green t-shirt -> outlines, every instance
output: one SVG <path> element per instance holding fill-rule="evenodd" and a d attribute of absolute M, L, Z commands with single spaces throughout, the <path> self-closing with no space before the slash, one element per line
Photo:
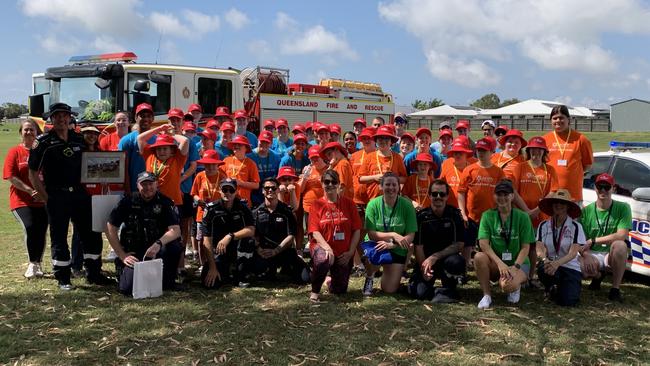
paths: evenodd
<path fill-rule="evenodd" d="M 601 210 L 596 208 L 596 203 L 591 203 L 582 210 L 580 221 L 582 225 L 587 239 L 591 239 L 608 235 L 615 233 L 619 229 L 626 229 L 631 230 L 632 226 L 632 218 L 631 209 L 628 203 L 613 200 L 609 210 Z M 610 248 L 610 244 L 598 244 L 592 246 L 591 250 L 599 252 L 609 252 Z"/>
<path fill-rule="evenodd" d="M 404 236 L 409 233 L 413 233 L 417 232 L 417 225 L 416 212 L 411 202 L 405 197 L 399 196 L 394 207 L 392 208 L 384 204 L 382 195 L 371 200 L 367 205 L 365 215 L 365 229 L 369 231 L 390 232 L 394 232 Z M 408 251 L 407 249 L 399 247 L 390 251 L 401 256 L 406 256 Z M 367 236 L 365 240 L 369 240 Z"/>
<path fill-rule="evenodd" d="M 513 208 L 509 217 L 502 225 L 497 209 L 491 209 L 484 212 L 481 218 L 478 235 L 478 239 L 488 239 L 491 247 L 494 251 L 503 261 L 507 265 L 513 265 L 520 251 L 522 244 L 530 244 L 535 242 L 535 236 L 530 217 L 524 212 L 516 208 Z M 504 259 L 503 252 L 511 252 L 510 259 Z M 529 264 L 529 260 L 527 256 L 523 264 Z M 509 245 L 506 245 L 506 240 L 509 236 Z M 505 235 L 501 234 L 503 226 Z"/>

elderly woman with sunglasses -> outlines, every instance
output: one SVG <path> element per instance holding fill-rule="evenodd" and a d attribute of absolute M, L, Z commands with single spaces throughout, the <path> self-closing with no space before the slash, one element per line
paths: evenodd
<path fill-rule="evenodd" d="M 529 246 L 535 241 L 534 231 L 529 217 L 525 212 L 513 207 L 514 191 L 512 184 L 509 180 L 503 180 L 495 186 L 494 193 L 495 208 L 487 210 L 481 217 L 478 238 L 481 252 L 476 253 L 474 260 L 477 276 L 484 295 L 478 305 L 478 309 L 486 309 L 492 305 L 491 288 L 491 281 L 498 281 L 503 292 L 508 294 L 507 299 L 510 303 L 519 303 L 521 284 L 526 283 L 530 265 L 528 257 Z"/>
<path fill-rule="evenodd" d="M 322 174 L 321 181 L 325 196 L 313 202 L 309 217 L 308 230 L 310 237 L 310 252 L 313 264 L 313 268 L 311 276 L 312 286 L 310 301 L 318 301 L 321 288 L 326 281 L 330 293 L 339 294 L 347 292 L 353 257 L 360 238 L 360 231 L 362 224 L 354 202 L 340 193 L 340 177 L 335 170 L 329 169 Z M 326 276 L 329 271 L 332 277 Z"/>

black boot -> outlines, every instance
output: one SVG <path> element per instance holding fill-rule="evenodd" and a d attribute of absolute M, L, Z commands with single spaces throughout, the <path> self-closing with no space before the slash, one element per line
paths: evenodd
<path fill-rule="evenodd" d="M 103 286 L 115 285 L 116 281 L 106 276 L 101 273 L 101 264 L 100 259 L 84 259 L 84 265 L 86 268 L 86 278 L 88 283 Z"/>
<path fill-rule="evenodd" d="M 64 291 L 68 291 L 74 288 L 71 284 L 71 270 L 70 266 L 53 266 L 53 272 L 56 279 L 57 279 L 59 288 Z"/>

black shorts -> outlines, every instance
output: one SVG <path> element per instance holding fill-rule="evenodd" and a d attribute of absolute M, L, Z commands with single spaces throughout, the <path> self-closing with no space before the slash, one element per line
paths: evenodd
<path fill-rule="evenodd" d="M 405 256 L 400 255 L 393 252 L 391 252 L 392 264 L 405 264 L 406 262 L 407 257 Z"/>
<path fill-rule="evenodd" d="M 184 219 L 187 218 L 191 217 L 195 217 L 196 213 L 196 209 L 194 206 L 194 200 L 192 195 L 188 193 L 183 193 L 183 204 L 179 206 L 178 205 L 180 218 Z"/>

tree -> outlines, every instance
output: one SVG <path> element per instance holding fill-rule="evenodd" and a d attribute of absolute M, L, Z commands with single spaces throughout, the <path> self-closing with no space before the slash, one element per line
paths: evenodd
<path fill-rule="evenodd" d="M 1 106 L 4 111 L 4 117 L 9 119 L 18 117 L 22 114 L 27 113 L 28 109 L 26 105 L 17 104 L 13 103 L 5 103 Z"/>
<path fill-rule="evenodd" d="M 519 103 L 520 103 L 520 100 L 516 98 L 510 98 L 512 99 L 507 99 L 502 102 L 500 106 L 503 107 L 514 104 Z"/>
<path fill-rule="evenodd" d="M 437 107 L 445 104 L 442 100 L 437 98 L 433 98 L 426 102 L 422 100 L 416 99 L 411 105 L 415 108 L 421 110 L 429 109 Z"/>
<path fill-rule="evenodd" d="M 470 105 L 477 108 L 486 109 L 495 109 L 500 107 L 500 99 L 495 93 L 491 93 L 485 95 L 471 103 Z"/>

